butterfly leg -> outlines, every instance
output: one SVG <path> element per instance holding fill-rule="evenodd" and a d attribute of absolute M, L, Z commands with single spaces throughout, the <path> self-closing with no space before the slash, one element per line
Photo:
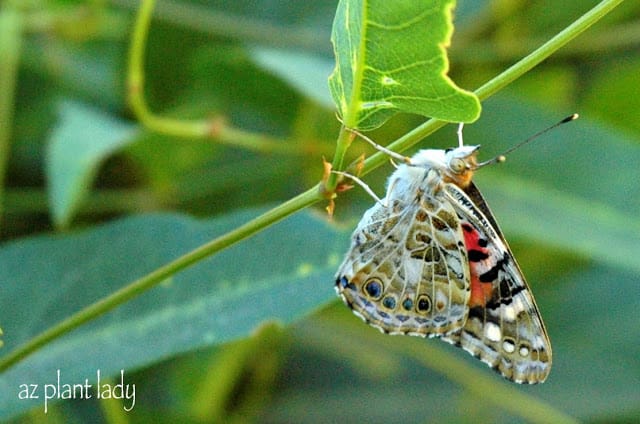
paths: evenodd
<path fill-rule="evenodd" d="M 383 200 L 379 198 L 367 184 L 363 181 L 357 177 L 351 174 L 345 172 L 332 170 L 331 172 L 335 174 L 343 176 L 349 178 L 363 188 L 369 195 L 375 199 L 377 203 L 386 208 L 387 206 Z"/>
<path fill-rule="evenodd" d="M 375 142 L 371 139 L 358 131 L 353 129 L 348 129 L 348 130 L 362 139 L 368 143 L 377 150 L 378 150 L 388 155 L 392 158 L 399 160 L 408 164 L 410 164 L 410 158 L 395 152 Z"/>

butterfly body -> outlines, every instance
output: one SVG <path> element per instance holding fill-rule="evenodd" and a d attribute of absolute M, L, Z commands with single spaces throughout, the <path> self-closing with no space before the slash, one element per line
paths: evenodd
<path fill-rule="evenodd" d="M 535 302 L 523 276 L 487 205 L 471 179 L 478 166 L 476 160 L 478 146 L 461 146 L 454 149 L 420 151 L 391 175 L 383 204 L 376 204 L 366 212 L 353 234 L 350 248 L 336 275 L 336 290 L 353 311 L 371 325 L 389 334 L 406 334 L 440 338 L 464 349 L 480 359 L 509 379 L 519 383 L 539 383 L 547 377 L 551 364 L 551 347 Z"/>

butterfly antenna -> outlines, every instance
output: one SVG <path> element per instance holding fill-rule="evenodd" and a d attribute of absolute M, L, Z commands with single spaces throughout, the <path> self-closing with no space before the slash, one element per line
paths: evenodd
<path fill-rule="evenodd" d="M 572 121 L 578 118 L 580 116 L 576 113 L 571 115 L 548 127 L 538 132 L 521 142 L 511 147 L 505 151 L 501 154 L 489 160 L 482 162 L 477 165 L 476 169 L 490 164 L 504 162 L 506 159 L 506 155 L 528 143 L 551 130 L 561 125 Z"/>

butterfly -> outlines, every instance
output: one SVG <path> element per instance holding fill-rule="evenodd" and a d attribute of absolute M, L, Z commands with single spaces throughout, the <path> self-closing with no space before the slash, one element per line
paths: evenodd
<path fill-rule="evenodd" d="M 499 157 L 484 163 L 477 162 L 478 146 L 463 146 L 460 128 L 460 147 L 444 150 L 434 149 L 422 150 L 398 167 L 388 180 L 386 197 L 365 212 L 351 238 L 351 245 L 336 275 L 335 288 L 346 304 L 366 322 L 385 333 L 437 337 L 465 350 L 485 363 L 511 381 L 531 384 L 544 382 L 550 372 L 552 357 L 550 341 L 532 293 L 492 213 L 472 180 L 475 170 L 488 163 L 500 161 Z"/>

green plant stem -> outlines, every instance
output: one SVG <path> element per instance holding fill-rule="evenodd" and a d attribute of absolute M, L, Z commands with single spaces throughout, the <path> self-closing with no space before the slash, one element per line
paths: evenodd
<path fill-rule="evenodd" d="M 51 341 L 93 319 L 132 299 L 168 278 L 203 259 L 212 255 L 240 241 L 253 235 L 299 210 L 303 209 L 321 199 L 318 187 L 314 187 L 237 228 L 205 244 L 148 274 L 93 304 L 83 309 L 54 326 L 36 336 L 4 357 L 0 361 L 0 373 Z"/>
<path fill-rule="evenodd" d="M 515 40 L 507 39 L 496 42 L 491 40 L 466 41 L 459 36 L 456 49 L 450 51 L 449 56 L 460 67 L 471 67 L 478 64 L 500 61 L 509 61 L 516 60 L 537 46 L 541 45 L 546 40 L 538 37 L 524 40 Z M 613 27 L 609 27 L 604 30 L 585 33 L 580 42 L 572 44 L 554 54 L 554 59 L 563 59 L 583 56 L 587 54 L 596 54 L 604 50 L 610 51 L 634 48 L 640 45 L 640 21 L 620 23 Z"/>
<path fill-rule="evenodd" d="M 277 153 L 295 155 L 306 154 L 310 152 L 303 146 L 290 140 L 278 139 L 260 134 L 232 127 L 221 122 L 219 131 L 214 130 L 209 136 L 215 137 L 216 142 L 232 146 L 244 148 L 250 150 L 268 153 Z"/>
<path fill-rule="evenodd" d="M 257 233 L 280 220 L 323 199 L 318 185 L 230 232 L 204 245 L 126 286 L 109 296 L 89 306 L 35 337 L 0 360 L 0 373 L 56 338 L 130 300 L 174 274 L 197 262 Z M 482 99 L 486 99 L 539 63 L 558 49 L 585 30 L 624 0 L 605 0 L 540 48 L 541 52 L 534 52 L 477 90 L 476 94 Z M 445 124 L 440 121 L 430 120 L 389 145 L 392 150 L 403 151 Z M 364 171 L 369 172 L 387 160 L 384 154 L 375 154 L 366 161 Z"/>
<path fill-rule="evenodd" d="M 594 7 L 570 25 L 537 49 L 496 77 L 475 91 L 478 97 L 482 100 L 486 99 L 511 83 L 539 64 L 572 40 L 585 31 L 625 0 L 604 0 Z"/>
<path fill-rule="evenodd" d="M 4 212 L 4 186 L 10 148 L 13 123 L 15 92 L 17 84 L 17 77 L 22 40 L 23 15 L 11 1 L 10 2 L 0 8 L 0 136 L 0 220 Z"/>
<path fill-rule="evenodd" d="M 183 120 L 169 118 L 153 114 L 148 107 L 144 95 L 144 68 L 145 48 L 154 7 L 157 0 L 143 0 L 136 21 L 129 53 L 129 60 L 127 77 L 128 99 L 130 107 L 140 123 L 150 130 L 166 135 L 181 138 L 197 138 L 214 139 L 219 142 L 256 151 L 272 153 L 303 153 L 296 144 L 289 143 L 285 140 L 279 140 L 259 134 L 233 128 L 219 117 L 203 120 Z"/>
<path fill-rule="evenodd" d="M 340 170 L 344 168 L 344 160 L 346 152 L 354 138 L 354 134 L 350 132 L 342 125 L 336 144 L 336 148 L 333 161 L 332 162 L 332 168 Z M 337 185 L 337 175 L 332 173 L 328 176 L 328 180 L 325 182 L 324 191 L 326 193 L 333 193 Z"/>
<path fill-rule="evenodd" d="M 129 53 L 129 61 L 127 77 L 128 96 L 130 107 L 141 123 L 152 130 L 181 137 L 203 136 L 209 132 L 209 123 L 202 121 L 184 121 L 159 118 L 153 115 L 149 110 L 144 97 L 144 53 L 155 0 L 143 0 L 137 17 Z"/>

